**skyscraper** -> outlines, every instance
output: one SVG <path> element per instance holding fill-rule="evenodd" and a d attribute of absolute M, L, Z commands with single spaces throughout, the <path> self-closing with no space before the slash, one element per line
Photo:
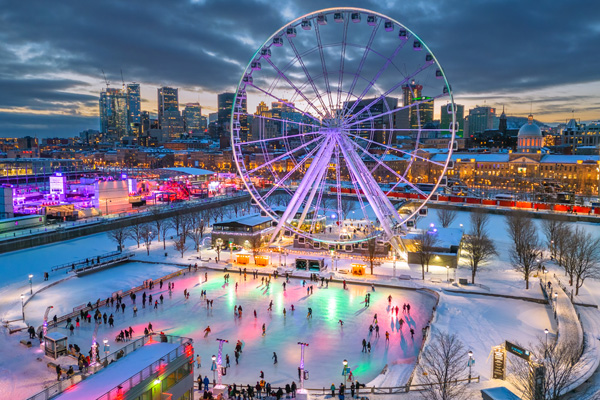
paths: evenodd
<path fill-rule="evenodd" d="M 403 86 L 403 106 L 411 106 L 410 108 L 409 124 L 411 129 L 423 128 L 425 124 L 433 121 L 433 111 L 434 102 L 432 98 L 431 101 L 427 101 L 428 97 L 422 95 L 423 86 L 413 81 L 411 83 Z M 415 102 L 420 104 L 412 106 Z"/>
<path fill-rule="evenodd" d="M 127 135 L 128 129 L 127 93 L 119 88 L 107 88 L 101 92 L 99 103 L 100 113 L 100 126 L 101 132 L 117 139 Z"/>
<path fill-rule="evenodd" d="M 175 116 L 175 112 L 179 115 L 178 89 L 169 87 L 162 87 L 158 89 L 158 119 L 162 129 L 163 124 L 168 125 L 164 120 L 165 116 L 164 117 L 165 111 L 171 111 L 170 115 L 171 117 Z"/>
<path fill-rule="evenodd" d="M 448 105 L 444 105 L 440 107 L 440 129 L 448 129 L 448 131 L 440 131 L 444 133 L 449 132 L 451 121 L 452 123 L 452 115 L 448 111 Z M 458 128 L 456 132 L 456 137 L 463 137 L 464 131 L 464 105 L 456 104 L 455 105 L 456 122 L 458 123 Z"/>
<path fill-rule="evenodd" d="M 183 112 L 183 116 L 184 124 L 186 132 L 199 132 L 201 129 L 201 107 L 199 103 L 187 103 Z"/>
<path fill-rule="evenodd" d="M 178 88 L 162 87 L 158 89 L 158 116 L 161 129 L 166 130 L 169 136 L 173 138 L 184 131 L 184 124 L 179 110 L 178 95 Z"/>
<path fill-rule="evenodd" d="M 469 110 L 468 135 L 473 136 L 482 133 L 487 130 L 496 129 L 497 127 L 497 119 L 495 113 L 495 108 L 484 106 L 477 106 L 473 109 Z"/>
<path fill-rule="evenodd" d="M 128 135 L 138 136 L 141 132 L 141 108 L 140 85 L 136 83 L 132 83 L 127 85 L 127 95 L 128 117 Z"/>
<path fill-rule="evenodd" d="M 218 123 L 221 129 L 228 130 L 230 121 L 235 93 L 223 93 L 218 95 Z"/>
<path fill-rule="evenodd" d="M 386 130 L 393 128 L 393 123 L 394 117 L 389 114 L 358 124 L 357 127 L 359 128 L 358 135 L 365 138 L 371 138 L 375 141 L 382 144 L 391 144 L 395 143 L 394 134 Z M 359 121 L 380 115 L 390 110 L 398 108 L 398 99 L 391 97 L 384 97 L 371 106 L 368 112 L 360 112 L 376 99 L 372 98 L 363 99 L 356 104 L 353 113 L 357 115 L 356 120 Z M 343 110 L 347 110 L 353 106 L 354 101 L 343 104 Z M 375 131 L 370 130 L 375 128 Z"/>

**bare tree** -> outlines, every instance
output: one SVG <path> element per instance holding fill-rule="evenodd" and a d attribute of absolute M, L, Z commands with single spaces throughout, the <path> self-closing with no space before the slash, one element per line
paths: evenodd
<path fill-rule="evenodd" d="M 343 215 L 340 216 L 340 220 L 343 220 L 348 219 L 350 213 L 351 214 L 357 207 L 357 203 L 356 201 L 349 198 L 343 197 L 342 196 L 341 203 L 341 210 Z"/>
<path fill-rule="evenodd" d="M 128 229 L 128 236 L 134 240 L 135 240 L 139 249 L 140 245 L 142 238 L 141 236 L 142 232 L 142 223 L 138 220 L 140 219 L 136 219 L 133 223 Z"/>
<path fill-rule="evenodd" d="M 464 249 L 467 253 L 466 258 L 467 258 L 472 271 L 472 283 L 474 284 L 477 271 L 480 265 L 489 261 L 497 252 L 494 243 L 489 237 L 487 233 L 486 228 L 489 218 L 489 214 L 479 211 L 475 211 L 470 214 L 471 229 L 464 239 L 463 246 Z"/>
<path fill-rule="evenodd" d="M 562 345 L 556 345 L 552 343 L 546 345 L 546 341 L 539 337 L 537 343 L 530 345 L 531 351 L 531 361 L 527 361 L 519 358 L 508 364 L 508 379 L 522 394 L 524 399 L 531 400 L 537 399 L 536 394 L 534 379 L 532 379 L 532 368 L 543 365 L 544 379 L 545 384 L 541 393 L 541 398 L 547 400 L 558 400 L 566 389 L 577 379 L 579 369 L 581 368 L 577 361 L 579 354 L 578 346 L 572 346 L 569 341 Z"/>
<path fill-rule="evenodd" d="M 169 230 L 173 227 L 172 222 L 171 220 L 164 220 L 161 225 L 160 228 L 160 234 L 162 235 L 163 241 L 163 250 L 166 250 L 166 237 Z"/>
<path fill-rule="evenodd" d="M 566 222 L 553 219 L 542 219 L 542 226 L 546 239 L 547 245 L 553 257 L 556 258 L 556 250 L 555 246 L 560 239 L 560 235 L 561 231 L 565 228 Z"/>
<path fill-rule="evenodd" d="M 429 272 L 429 264 L 431 260 L 434 255 L 434 248 L 438 241 L 435 232 L 430 232 L 426 230 L 422 230 L 415 238 L 415 248 L 418 255 L 420 264 L 422 268 L 422 279 L 425 280 L 425 271 Z"/>
<path fill-rule="evenodd" d="M 147 255 L 149 255 L 149 251 L 152 241 L 156 235 L 154 231 L 154 227 L 150 224 L 149 223 L 141 226 L 140 231 L 140 236 L 147 250 Z"/>
<path fill-rule="evenodd" d="M 184 242 L 185 242 L 194 224 L 195 217 L 195 213 L 194 215 L 190 214 L 184 214 L 180 222 L 180 236 L 183 237 Z"/>
<path fill-rule="evenodd" d="M 172 226 L 176 231 L 176 235 L 179 236 L 180 234 L 180 230 L 184 217 L 184 215 L 180 209 L 179 211 L 177 211 L 175 215 L 171 217 L 170 221 L 171 221 Z"/>
<path fill-rule="evenodd" d="M 121 251 L 123 250 L 125 241 L 127 239 L 128 235 L 128 231 L 127 227 L 125 227 L 121 226 L 111 231 L 107 232 L 107 234 L 109 238 L 110 239 L 116 243 L 120 250 Z"/>
<path fill-rule="evenodd" d="M 218 243 L 214 246 L 214 247 L 217 254 L 217 260 L 216 258 L 217 264 L 220 260 L 220 255 L 222 248 L 222 244 Z"/>
<path fill-rule="evenodd" d="M 174 246 L 177 251 L 180 252 L 182 258 L 184 257 L 184 253 L 188 250 L 188 247 L 185 242 L 185 238 L 182 234 L 181 236 L 177 238 L 174 242 Z"/>
<path fill-rule="evenodd" d="M 377 240 L 376 237 L 372 237 L 367 240 L 367 261 L 369 262 L 370 266 L 370 272 L 372 276 L 374 273 L 374 266 L 376 255 L 377 244 Z"/>
<path fill-rule="evenodd" d="M 189 216 L 190 227 L 187 235 L 194 243 L 194 248 L 198 253 L 202 240 L 202 236 L 204 228 L 204 222 L 201 213 L 191 213 Z"/>
<path fill-rule="evenodd" d="M 569 253 L 571 244 L 572 234 L 571 228 L 567 224 L 563 224 L 556 229 L 556 236 L 553 245 L 554 254 L 555 260 L 559 266 L 565 270 L 565 275 L 569 275 L 570 267 Z"/>
<path fill-rule="evenodd" d="M 569 236 L 569 241 L 566 253 L 562 258 L 570 278 L 570 284 L 575 286 L 575 295 L 579 295 L 579 290 L 587 278 L 596 278 L 600 277 L 600 266 L 599 262 L 600 254 L 600 238 L 594 238 L 591 234 L 586 232 L 580 227 L 576 227 Z"/>
<path fill-rule="evenodd" d="M 438 218 L 443 228 L 446 228 L 450 226 L 457 216 L 457 211 L 455 210 L 448 209 L 442 208 L 444 209 L 437 209 L 436 212 Z"/>
<path fill-rule="evenodd" d="M 262 235 L 263 234 L 255 234 L 257 235 L 252 235 L 248 240 L 250 249 L 252 253 L 253 257 L 254 263 L 256 263 L 256 256 L 260 254 L 259 253 L 261 249 L 264 245 L 264 239 Z"/>
<path fill-rule="evenodd" d="M 430 400 L 459 400 L 469 398 L 470 394 L 467 387 L 466 382 L 458 382 L 465 379 L 465 369 L 467 365 L 468 356 L 464 346 L 457 336 L 446 333 L 436 333 L 432 337 L 422 352 L 420 362 L 418 366 L 419 376 L 419 380 L 425 384 L 424 389 L 421 393 L 424 398 Z"/>
<path fill-rule="evenodd" d="M 507 215 L 507 219 L 508 233 L 514 243 L 510 251 L 511 262 L 515 270 L 523 274 L 527 290 L 529 287 L 529 278 L 534 269 L 540 246 L 536 227 L 532 219 L 525 212 L 517 212 Z"/>
<path fill-rule="evenodd" d="M 163 217 L 162 215 L 162 211 L 160 207 L 155 206 L 155 207 L 150 208 L 150 212 L 157 236 L 157 240 L 160 241 L 160 237 L 161 229 L 162 225 L 166 222 Z"/>

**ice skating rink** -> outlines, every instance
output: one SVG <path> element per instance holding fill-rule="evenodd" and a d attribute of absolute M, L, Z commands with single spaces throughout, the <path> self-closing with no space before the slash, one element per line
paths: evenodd
<path fill-rule="evenodd" d="M 115 317 L 115 326 L 101 325 L 98 332 L 98 340 L 108 339 L 113 352 L 122 345 L 113 341 L 120 330 L 133 326 L 134 338 L 143 335 L 144 327 L 151 321 L 154 331 L 193 338 L 196 351 L 202 357 L 202 367 L 194 373 L 208 376 L 212 381 L 211 357 L 218 349 L 217 338 L 228 339 L 229 343 L 224 346 L 223 361 L 228 353 L 232 364 L 223 380 L 227 383 L 257 383 L 260 371 L 264 371 L 266 380 L 275 386 L 296 380 L 300 356 L 299 340 L 310 344 L 305 353 L 305 367 L 310 375 L 305 387 L 319 388 L 342 382 L 342 360 L 347 359 L 355 379 L 367 383 L 376 377 L 386 365 L 393 366 L 397 382 L 406 381 L 413 369 L 422 339 L 422 329 L 430 318 L 435 301 L 433 295 L 411 290 L 378 288 L 373 292 L 370 286 L 348 284 L 348 289 L 344 290 L 342 284 L 332 283 L 326 288 L 315 282 L 307 281 L 307 286 L 314 285 L 313 294 L 308 295 L 301 279 L 291 278 L 284 292 L 282 284 L 285 278 L 272 279 L 269 289 L 261 281 L 261 274 L 255 280 L 250 273 L 245 278 L 236 271 L 231 271 L 229 283 L 224 282 L 224 272 L 208 271 L 208 281 L 204 282 L 205 270 L 199 270 L 174 279 L 175 289 L 170 297 L 166 281 L 161 291 L 157 285 L 146 294 L 153 294 L 153 301 L 163 295 L 165 302 L 156 309 L 147 305 L 142 309 L 142 292 L 138 293 L 136 301 L 139 313 L 133 318 L 133 306 L 130 297 L 125 298 L 125 314 L 104 306 L 100 310 Z M 39 324 L 46 306 L 52 305 L 59 310 L 69 310 L 74 306 L 107 297 L 114 291 L 131 287 L 128 276 L 135 276 L 135 269 L 145 269 L 149 275 L 157 276 L 169 272 L 170 268 L 152 264 L 132 263 L 95 274 L 73 279 L 46 290 L 28 305 L 28 310 L 37 309 L 35 324 Z M 92 324 L 83 323 L 69 339 L 70 343 L 77 343 L 83 350 L 90 347 L 94 323 L 92 319 Z M 235 365 L 234 348 L 237 340 L 241 340 L 244 346 L 239 365 Z M 376 313 L 381 337 L 368 333 Z M 214 301 L 212 308 L 208 308 L 200 294 L 202 290 L 207 290 L 207 298 Z M 362 338 L 371 342 L 371 354 L 362 352 Z M 392 306 L 399 305 L 398 317 L 389 310 L 388 295 L 392 295 Z M 411 303 L 410 315 L 402 314 L 403 303 Z M 234 316 L 234 307 L 242 305 L 242 318 Z M 370 307 L 365 307 L 364 300 L 367 293 L 371 294 Z M 307 319 L 308 307 L 313 309 L 313 318 Z M 204 330 L 209 325 L 212 331 L 205 339 Z M 184 299 L 183 289 L 190 291 L 189 300 Z M 277 353 L 278 363 L 273 365 L 273 352 Z M 399 332 L 399 318 L 406 322 Z M 411 339 L 409 328 L 415 329 L 414 339 Z M 390 333 L 389 345 L 385 339 L 385 331 Z M 69 335 L 62 323 L 59 331 Z M 266 335 L 262 335 L 263 322 L 266 326 Z M 273 311 L 267 311 L 272 299 Z"/>

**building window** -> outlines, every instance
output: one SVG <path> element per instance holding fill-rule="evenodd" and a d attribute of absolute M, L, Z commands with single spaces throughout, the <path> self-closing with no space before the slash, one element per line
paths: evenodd
<path fill-rule="evenodd" d="M 162 383 L 162 391 L 164 392 L 166 391 L 173 386 L 177 382 L 176 380 L 176 376 L 175 372 L 174 372 L 170 374 L 165 378 L 164 379 Z"/>

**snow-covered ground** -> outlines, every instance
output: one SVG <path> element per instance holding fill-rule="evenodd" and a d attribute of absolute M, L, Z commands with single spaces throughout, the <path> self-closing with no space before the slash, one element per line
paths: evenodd
<path fill-rule="evenodd" d="M 224 285 L 221 272 L 209 272 L 209 282 L 202 283 L 203 272 L 178 278 L 172 299 L 163 288 L 165 303 L 157 309 L 141 309 L 141 296 L 138 296 L 138 317 L 132 318 L 129 298 L 125 315 L 115 313 L 115 329 L 101 326 L 99 337 L 111 340 L 111 350 L 118 348 L 113 341 L 117 332 L 130 324 L 138 335 L 150 320 L 156 330 L 194 338 L 196 347 L 203 360 L 202 374 L 211 377 L 209 359 L 216 351 L 216 336 L 231 340 L 225 349 L 234 365 L 233 346 L 237 339 L 244 340 L 245 346 L 239 367 L 232 366 L 224 380 L 239 383 L 256 382 L 260 370 L 264 370 L 268 380 L 275 384 L 296 380 L 299 349 L 297 340 L 311 343 L 306 353 L 306 368 L 311 372 L 307 387 L 340 385 L 342 361 L 346 357 L 357 379 L 366 383 L 377 376 L 386 364 L 396 369 L 394 373 L 377 379 L 374 384 L 401 385 L 412 370 L 421 339 L 421 328 L 430 316 L 433 298 L 415 291 L 378 289 L 372 295 L 372 306 L 365 310 L 362 303 L 369 286 L 353 285 L 346 292 L 335 282 L 326 290 L 315 286 L 313 295 L 307 296 L 298 279 L 292 279 L 286 292 L 282 290 L 282 278 L 273 281 L 268 291 L 256 280 L 241 281 L 236 294 L 235 283 L 241 277 L 233 272 L 230 284 Z M 444 289 L 456 289 L 537 298 L 543 297 L 535 278 L 527 291 L 521 276 L 512 269 L 508 256 L 510 243 L 503 215 L 491 215 L 488 230 L 498 248 L 499 256 L 481 268 L 476 280 L 490 289 L 473 286 L 462 288 L 446 284 L 447 269 L 432 267 L 424 282 L 420 280 L 420 266 L 396 262 L 396 275 L 411 275 L 411 281 L 390 279 L 394 272 L 391 261 L 375 268 L 375 275 L 351 279 L 378 282 L 416 288 L 427 287 L 440 292 L 440 302 L 431 330 L 456 333 L 466 346 L 474 352 L 475 363 L 473 373 L 485 379 L 477 388 L 502 382 L 488 381 L 491 368 L 490 348 L 506 340 L 529 344 L 542 336 L 546 327 L 555 335 L 556 327 L 547 307 L 537 303 L 493 297 L 452 293 Z M 199 263 L 196 252 L 189 250 L 183 257 L 175 252 L 172 242 L 167 240 L 166 258 L 161 244 L 154 243 L 148 257 L 144 248 L 138 249 L 129 239 L 127 251 L 135 251 L 137 260 L 152 261 L 156 264 L 136 262 L 115 267 L 80 278 L 71 278 L 36 294 L 26 306 L 26 321 L 39 324 L 46 306 L 51 304 L 59 314 L 83 303 L 106 297 L 116 290 L 129 288 L 148 278 L 164 275 L 183 265 Z M 49 282 L 42 282 L 43 272 L 56 265 L 112 251 L 116 247 L 103 233 L 78 239 L 0 255 L 0 319 L 7 320 L 20 318 L 22 293 L 29 299 L 28 274 L 33 274 L 33 291 L 67 277 L 66 273 L 51 274 Z M 28 349 L 17 344 L 27 334 L 21 333 L 9 336 L 5 329 L 0 336 L 0 398 L 25 398 L 55 380 L 55 374 L 35 358 L 42 356 L 38 348 Z M 401 336 L 386 311 L 388 293 L 392 293 L 395 302 L 410 301 L 415 325 L 415 344 L 411 340 L 405 325 Z M 371 355 L 362 354 L 360 344 L 376 311 L 379 317 L 382 338 L 370 340 L 373 346 Z M 579 301 L 597 304 L 600 300 L 600 283 L 589 279 L 582 289 Z M 600 336 L 597 322 L 585 324 L 587 320 L 598 321 L 598 309 L 585 308 L 584 328 L 593 330 L 588 339 Z M 71 340 L 85 348 L 91 340 L 91 327 L 84 323 Z M 451 227 L 469 229 L 469 212 L 460 212 Z M 450 271 L 450 278 L 470 278 L 470 272 L 462 261 L 457 271 Z M 212 313 L 199 298 L 199 291 L 206 289 L 214 302 Z M 430 214 L 419 221 L 419 226 L 439 224 L 435 211 L 430 210 Z M 594 234 L 599 234 L 597 224 L 576 223 Z M 244 311 L 242 319 L 233 317 L 233 306 L 241 304 Z M 215 252 L 202 249 L 202 259 L 215 258 Z M 341 259 L 338 264 L 339 269 L 348 268 L 353 261 Z M 191 291 L 191 298 L 185 302 L 182 294 L 184 287 Z M 204 340 L 202 329 L 211 325 L 212 333 Z M 595 373 L 589 385 L 599 387 L 600 379 Z M 385 346 L 385 329 L 392 334 L 389 347 Z M 313 307 L 313 321 L 306 319 L 307 307 Z M 272 351 L 277 352 L 279 364 L 272 365 Z M 275 302 L 273 312 L 266 311 L 270 298 Z M 221 260 L 229 260 L 229 252 L 221 252 Z M 266 323 L 266 336 L 262 337 L 261 324 Z M 343 329 L 338 324 L 339 318 L 345 322 Z M 255 308 L 258 314 L 256 322 L 252 313 Z M 285 306 L 287 313 L 284 319 L 282 311 Z M 297 310 L 291 314 L 291 303 Z M 340 279 L 348 276 L 337 274 Z"/>

